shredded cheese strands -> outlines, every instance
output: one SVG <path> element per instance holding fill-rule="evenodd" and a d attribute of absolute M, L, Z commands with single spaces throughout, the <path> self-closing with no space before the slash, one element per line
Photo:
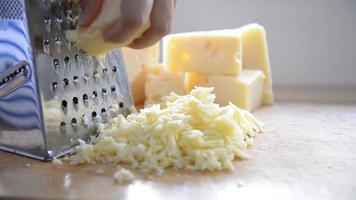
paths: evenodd
<path fill-rule="evenodd" d="M 220 170 L 234 170 L 233 160 L 237 158 L 243 159 L 248 157 L 243 151 L 253 142 L 252 136 L 263 130 L 263 124 L 247 111 L 239 108 L 232 104 L 222 107 L 214 103 L 215 96 L 212 92 L 214 88 L 195 87 L 188 95 L 180 96 L 173 93 L 169 96 L 165 97 L 161 105 L 153 105 L 130 115 L 126 118 L 121 115 L 111 120 L 108 124 L 99 126 L 99 136 L 93 139 L 89 145 L 81 141 L 77 153 L 70 158 L 72 164 L 104 162 L 109 162 L 121 164 L 128 164 L 143 171 L 155 171 L 162 174 L 167 167 L 191 170 L 207 170 L 211 171 Z"/>

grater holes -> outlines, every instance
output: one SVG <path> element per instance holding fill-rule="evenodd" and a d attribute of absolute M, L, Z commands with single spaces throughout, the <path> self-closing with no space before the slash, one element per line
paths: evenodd
<path fill-rule="evenodd" d="M 73 126 L 77 126 L 77 119 L 76 118 L 72 118 L 71 121 L 71 125 Z"/>
<path fill-rule="evenodd" d="M 101 114 L 102 114 L 106 113 L 106 109 L 104 108 L 101 109 Z"/>
<path fill-rule="evenodd" d="M 57 43 L 61 43 L 61 39 L 57 34 L 55 37 L 55 41 L 56 45 Z"/>
<path fill-rule="evenodd" d="M 124 103 L 122 102 L 120 102 L 119 105 L 120 108 L 123 108 L 124 107 Z"/>
<path fill-rule="evenodd" d="M 47 32 L 50 32 L 51 30 L 51 18 L 47 15 L 44 17 L 44 21 Z"/>
<path fill-rule="evenodd" d="M 66 100 L 62 100 L 61 104 L 62 108 L 62 109 L 66 109 L 68 105 L 67 101 Z"/>
<path fill-rule="evenodd" d="M 87 72 L 85 72 L 84 75 L 84 80 L 85 82 L 89 81 L 90 77 L 89 73 Z"/>
<path fill-rule="evenodd" d="M 63 22 L 62 18 L 58 17 L 57 16 L 55 20 L 56 22 L 57 28 L 60 29 L 62 28 L 62 24 Z"/>
<path fill-rule="evenodd" d="M 53 62 L 53 67 L 56 72 L 58 71 L 59 67 L 59 60 L 58 59 L 54 59 Z"/>
<path fill-rule="evenodd" d="M 83 96 L 82 96 L 84 101 L 87 101 L 89 98 L 87 94 L 83 94 Z"/>
<path fill-rule="evenodd" d="M 60 121 L 59 127 L 61 132 L 64 133 L 65 133 L 66 129 L 66 123 L 62 121 L 61 123 Z"/>
<path fill-rule="evenodd" d="M 94 70 L 93 75 L 93 76 L 96 80 L 99 76 L 99 74 L 97 70 Z"/>
<path fill-rule="evenodd" d="M 107 92 L 106 88 L 102 88 L 102 94 L 105 95 L 107 94 Z"/>
<path fill-rule="evenodd" d="M 54 67 L 58 66 L 59 64 L 59 60 L 58 59 L 54 59 L 53 62 Z"/>
<path fill-rule="evenodd" d="M 84 113 L 81 118 L 81 120 L 83 124 L 85 127 L 88 126 L 88 120 L 86 115 Z"/>
<path fill-rule="evenodd" d="M 111 86 L 111 92 L 115 92 L 116 91 L 116 87 L 115 86 Z"/>
<path fill-rule="evenodd" d="M 79 59 L 79 55 L 77 54 L 75 54 L 74 58 L 76 63 L 77 63 Z"/>
<path fill-rule="evenodd" d="M 48 54 L 50 54 L 50 40 L 48 39 L 43 39 L 43 51 Z"/>
<path fill-rule="evenodd" d="M 64 59 L 64 63 L 67 64 L 70 62 L 70 59 L 67 55 Z"/>
<path fill-rule="evenodd" d="M 80 102 L 79 101 L 77 97 L 73 97 L 73 99 L 72 100 L 74 105 L 76 105 Z"/>
<path fill-rule="evenodd" d="M 69 86 L 69 80 L 66 78 L 63 79 L 64 85 L 65 86 L 67 86 L 65 87 Z"/>
<path fill-rule="evenodd" d="M 116 66 L 112 66 L 112 70 L 115 74 L 117 71 L 117 67 Z"/>
<path fill-rule="evenodd" d="M 94 110 L 91 114 L 92 118 L 96 118 L 97 116 L 97 114 Z"/>
<path fill-rule="evenodd" d="M 73 81 L 76 82 L 76 81 L 80 79 L 79 78 L 76 74 L 74 77 L 73 75 Z"/>
<path fill-rule="evenodd" d="M 108 71 L 107 68 L 105 68 L 102 70 L 104 75 L 106 75 Z"/>
<path fill-rule="evenodd" d="M 52 91 L 56 92 L 57 91 L 58 83 L 57 82 L 53 82 L 51 83 L 52 89 Z"/>
<path fill-rule="evenodd" d="M 50 42 L 50 40 L 49 39 L 45 39 L 44 38 L 43 43 L 45 46 L 49 46 Z"/>
<path fill-rule="evenodd" d="M 92 94 L 95 99 L 96 97 L 97 99 L 98 95 L 97 91 L 93 91 L 93 92 Z"/>

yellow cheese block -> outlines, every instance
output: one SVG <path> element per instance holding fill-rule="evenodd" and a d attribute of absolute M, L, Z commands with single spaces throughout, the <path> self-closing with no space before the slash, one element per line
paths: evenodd
<path fill-rule="evenodd" d="M 145 76 L 145 78 L 151 74 L 155 75 L 159 75 L 163 70 L 164 72 L 164 68 L 162 63 L 159 63 L 155 64 L 143 64 L 143 72 Z"/>
<path fill-rule="evenodd" d="M 131 88 L 132 95 L 134 100 L 135 104 L 139 104 L 144 102 L 145 98 L 144 92 L 145 78 L 144 65 L 153 65 L 158 64 L 160 56 L 160 44 L 158 43 L 150 47 L 143 49 L 138 49 L 122 48 L 122 51 L 125 62 L 128 78 Z"/>
<path fill-rule="evenodd" d="M 170 95 L 173 92 L 179 95 L 181 95 L 185 94 L 185 90 L 183 73 L 179 72 L 169 72 L 161 70 L 163 71 L 156 73 L 150 73 L 148 72 L 146 76 L 145 93 L 146 100 L 145 102 L 145 106 L 157 103 L 159 103 L 162 97 Z"/>
<path fill-rule="evenodd" d="M 238 75 L 241 71 L 242 67 L 242 57 L 241 53 L 242 49 L 241 35 L 237 33 L 233 34 L 221 31 L 211 31 L 207 32 L 198 32 L 175 34 L 166 36 L 163 41 L 163 61 L 168 71 L 175 72 L 191 72 L 211 74 Z"/>
<path fill-rule="evenodd" d="M 196 73 L 186 73 L 186 85 L 189 92 L 194 86 L 213 87 L 216 89 L 212 92 L 216 94 L 216 102 L 221 105 L 226 105 L 230 102 L 233 103 L 239 107 L 250 111 L 255 109 L 261 106 L 262 100 L 264 81 L 265 77 L 261 70 L 243 70 L 239 76 L 213 75 L 204 75 Z"/>
<path fill-rule="evenodd" d="M 272 104 L 274 100 L 273 101 L 272 83 L 270 66 L 268 49 L 265 29 L 261 25 L 257 24 L 249 24 L 241 28 L 243 45 L 243 61 L 242 63 L 243 69 L 253 69 L 262 70 L 266 78 L 265 79 L 264 89 L 263 96 L 263 104 Z"/>
<path fill-rule="evenodd" d="M 102 36 L 103 32 L 117 20 L 121 15 L 120 6 L 122 0 L 105 0 L 102 8 L 100 13 L 93 23 L 88 27 L 82 27 L 78 26 L 77 30 L 71 30 L 66 32 L 67 40 L 74 42 L 76 46 L 89 54 L 94 56 L 98 56 L 106 53 L 118 48 L 129 45 L 133 40 L 140 37 L 150 26 L 149 20 L 138 30 L 134 33 L 132 33 L 131 37 L 126 41 L 122 43 L 108 43 L 104 41 Z"/>

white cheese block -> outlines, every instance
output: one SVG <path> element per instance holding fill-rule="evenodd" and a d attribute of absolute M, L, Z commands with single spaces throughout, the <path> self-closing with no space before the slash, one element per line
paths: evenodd
<path fill-rule="evenodd" d="M 268 48 L 265 29 L 259 24 L 248 24 L 250 25 L 243 26 L 240 30 L 242 34 L 243 48 L 243 61 L 242 63 L 243 69 L 253 69 L 262 70 L 266 78 L 265 79 L 264 89 L 263 96 L 263 104 L 269 105 L 273 103 L 272 81 L 269 57 Z"/>
<path fill-rule="evenodd" d="M 261 106 L 262 100 L 264 81 L 265 76 L 263 75 L 262 71 L 258 70 L 243 70 L 241 74 L 238 76 L 212 75 L 205 75 L 194 73 L 187 73 L 186 78 L 186 85 L 188 90 L 190 90 L 195 86 L 214 87 L 214 92 L 216 95 L 216 102 L 221 105 L 226 105 L 230 102 L 236 105 L 241 108 L 251 111 Z"/>
<path fill-rule="evenodd" d="M 191 72 L 211 74 L 237 75 L 241 72 L 242 64 L 242 57 L 241 53 L 242 49 L 241 35 L 237 33 L 231 34 L 230 32 L 216 31 L 210 31 L 208 32 L 198 32 L 175 34 L 167 36 L 163 39 L 163 61 L 168 71 L 175 72 Z"/>
<path fill-rule="evenodd" d="M 121 47 L 129 45 L 133 40 L 140 37 L 150 26 L 150 22 L 149 20 L 138 30 L 134 33 L 132 33 L 131 37 L 126 41 L 122 43 L 108 43 L 103 40 L 103 32 L 117 20 L 121 15 L 121 0 L 105 0 L 101 11 L 97 17 L 92 24 L 88 27 L 82 27 L 78 26 L 76 30 L 71 31 L 67 31 L 66 35 L 69 40 L 75 42 L 75 45 L 86 52 L 91 55 L 97 56 Z"/>
<path fill-rule="evenodd" d="M 122 48 L 122 52 L 124 57 L 128 78 L 131 88 L 132 95 L 134 100 L 135 104 L 140 104 L 144 103 L 145 97 L 144 91 L 145 83 L 145 78 L 144 65 L 154 65 L 158 64 L 160 55 L 160 44 L 158 43 L 148 48 L 137 50 L 138 49 Z"/>
<path fill-rule="evenodd" d="M 185 94 L 185 90 L 183 73 L 177 72 L 172 72 L 163 71 L 156 73 L 152 73 L 148 72 L 146 76 L 145 93 L 146 100 L 145 101 L 145 106 L 153 104 L 158 103 L 160 102 L 162 97 L 169 95 L 173 92 L 179 95 L 181 95 Z"/>

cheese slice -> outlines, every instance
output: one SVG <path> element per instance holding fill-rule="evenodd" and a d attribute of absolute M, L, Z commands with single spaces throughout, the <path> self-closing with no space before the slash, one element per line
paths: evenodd
<path fill-rule="evenodd" d="M 179 95 L 181 95 L 185 94 L 185 90 L 183 73 L 179 72 L 171 72 L 163 71 L 163 70 L 157 73 L 152 73 L 152 68 L 151 70 L 151 74 L 148 70 L 146 75 L 145 94 L 146 99 L 145 103 L 145 106 L 153 104 L 158 103 L 160 102 L 162 97 L 170 95 L 173 92 Z"/>
<path fill-rule="evenodd" d="M 138 49 L 122 48 L 122 51 L 125 62 L 128 78 L 131 88 L 132 95 L 135 103 L 136 104 L 144 103 L 145 97 L 144 91 L 145 83 L 145 78 L 144 65 L 154 65 L 158 64 L 160 56 L 160 44 L 158 43 L 150 47 L 143 49 Z"/>
<path fill-rule="evenodd" d="M 168 71 L 175 72 L 191 72 L 211 74 L 238 75 L 241 71 L 242 67 L 242 57 L 241 53 L 242 49 L 241 35 L 237 33 L 233 34 L 221 31 L 211 31 L 207 32 L 198 32 L 175 34 L 166 36 L 163 41 L 163 61 Z"/>
<path fill-rule="evenodd" d="M 78 26 L 78 28 L 74 30 L 69 30 L 65 33 L 68 40 L 74 42 L 76 46 L 83 50 L 89 54 L 95 56 L 101 55 L 118 48 L 129 45 L 133 40 L 140 37 L 150 26 L 149 20 L 139 29 L 132 33 L 130 38 L 122 43 L 108 43 L 104 41 L 102 36 L 103 32 L 117 20 L 121 15 L 121 10 L 120 8 L 122 0 L 105 0 L 101 11 L 98 16 L 92 24 L 88 27 L 84 27 Z"/>
<path fill-rule="evenodd" d="M 233 103 L 239 107 L 245 109 L 249 111 L 253 110 L 261 106 L 262 100 L 264 81 L 265 76 L 262 71 L 258 70 L 243 70 L 239 76 L 213 75 L 206 75 L 195 73 L 187 73 L 186 78 L 186 86 L 189 91 L 195 87 L 193 86 L 214 87 L 214 92 L 216 95 L 216 102 L 221 105 L 227 105 L 229 102 Z"/>
<path fill-rule="evenodd" d="M 274 100 L 273 101 L 272 83 L 270 66 L 268 49 L 265 29 L 261 25 L 257 24 L 251 24 L 244 26 L 240 29 L 242 34 L 243 50 L 243 61 L 242 63 L 243 69 L 253 69 L 262 70 L 266 78 L 265 79 L 264 89 L 263 96 L 263 104 L 272 104 Z"/>

